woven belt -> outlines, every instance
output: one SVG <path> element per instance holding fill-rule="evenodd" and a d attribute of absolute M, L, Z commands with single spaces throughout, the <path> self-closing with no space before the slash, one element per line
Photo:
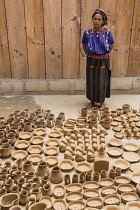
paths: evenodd
<path fill-rule="evenodd" d="M 99 59 L 106 58 L 108 55 L 108 53 L 107 53 L 103 55 L 90 55 L 88 54 L 87 56 L 92 58 Z"/>

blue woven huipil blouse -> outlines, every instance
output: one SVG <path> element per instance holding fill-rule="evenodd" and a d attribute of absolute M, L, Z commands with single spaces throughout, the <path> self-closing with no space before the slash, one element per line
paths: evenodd
<path fill-rule="evenodd" d="M 111 50 L 111 46 L 114 42 L 114 39 L 112 33 L 109 29 L 104 28 L 102 31 L 98 32 L 98 31 L 96 32 L 91 29 L 85 30 L 83 34 L 82 43 L 86 45 L 86 50 L 87 54 L 97 54 L 99 55 L 109 53 Z"/>

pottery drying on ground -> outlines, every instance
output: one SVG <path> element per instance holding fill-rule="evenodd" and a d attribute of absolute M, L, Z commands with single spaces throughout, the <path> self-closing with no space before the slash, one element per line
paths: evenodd
<path fill-rule="evenodd" d="M 52 199 L 48 196 L 42 196 L 39 201 L 42 202 L 46 203 L 47 205 L 47 210 L 51 209 L 53 204 L 52 203 Z"/>
<path fill-rule="evenodd" d="M 108 142 L 111 146 L 116 147 L 120 147 L 122 145 L 122 141 L 119 139 L 113 138 L 108 141 Z"/>
<path fill-rule="evenodd" d="M 140 172 L 136 172 L 132 174 L 131 181 L 136 184 L 140 183 Z"/>
<path fill-rule="evenodd" d="M 78 209 L 79 210 L 84 210 L 85 208 L 85 203 L 83 201 L 77 200 L 79 201 L 74 201 L 70 202 L 68 206 L 68 210 Z"/>
<path fill-rule="evenodd" d="M 11 207 L 15 205 L 19 204 L 19 194 L 15 193 L 7 193 L 9 194 L 5 194 L 1 196 L 0 202 L 1 210 L 6 210 L 7 208 L 7 210 Z"/>
<path fill-rule="evenodd" d="M 131 179 L 125 176 L 117 176 L 116 178 L 115 176 L 114 182 L 116 185 L 123 184 L 129 184 L 131 180 L 129 180 Z"/>
<path fill-rule="evenodd" d="M 80 163 L 76 163 L 75 166 L 75 170 L 78 172 L 87 172 L 92 170 L 92 165 L 86 162 L 82 162 Z"/>
<path fill-rule="evenodd" d="M 32 154 L 27 156 L 27 160 L 33 161 L 31 162 L 35 165 L 39 163 L 42 159 L 42 155 L 36 154 Z"/>
<path fill-rule="evenodd" d="M 49 167 L 54 166 L 58 163 L 58 158 L 55 156 L 48 156 L 44 158 L 44 161 L 47 162 Z"/>
<path fill-rule="evenodd" d="M 131 202 L 127 202 L 125 208 L 125 210 L 139 210 L 140 208 L 140 202 L 138 201 L 129 201 Z"/>
<path fill-rule="evenodd" d="M 103 207 L 103 202 L 102 198 L 96 197 L 92 198 L 89 198 L 86 203 L 86 206 L 94 208 L 98 208 L 99 209 Z"/>
<path fill-rule="evenodd" d="M 133 185 L 129 184 L 119 184 L 117 190 L 120 194 L 126 192 L 133 192 L 134 190 L 134 189 Z"/>
<path fill-rule="evenodd" d="M 50 179 L 51 183 L 56 184 L 58 184 L 62 182 L 63 180 L 63 174 L 58 166 L 54 166 L 52 170 L 50 175 Z"/>
<path fill-rule="evenodd" d="M 30 154 L 38 154 L 42 152 L 42 147 L 39 145 L 32 145 L 27 149 Z"/>
<path fill-rule="evenodd" d="M 61 210 L 59 209 L 63 210 L 66 210 L 66 204 L 64 200 L 62 199 L 58 199 L 54 201 L 53 205 L 53 209 L 56 210 Z"/>
<path fill-rule="evenodd" d="M 117 192 L 117 188 L 114 186 L 105 186 L 107 187 L 103 187 L 101 190 L 101 194 L 103 197 L 111 194 L 116 194 Z"/>
<path fill-rule="evenodd" d="M 29 142 L 25 140 L 18 140 L 20 141 L 16 141 L 14 145 L 16 149 L 21 149 L 19 150 L 26 149 L 29 147 Z"/>
<path fill-rule="evenodd" d="M 62 159 L 64 160 L 59 161 L 58 165 L 62 171 L 71 171 L 74 167 L 74 162 L 70 160 L 66 159 Z"/>
<path fill-rule="evenodd" d="M 137 201 L 138 199 L 138 195 L 134 192 L 126 192 L 121 194 L 121 198 L 122 202 L 126 203 L 130 201 Z"/>
<path fill-rule="evenodd" d="M 34 135 L 41 136 L 45 136 L 46 134 L 46 129 L 44 128 L 36 128 L 34 131 Z"/>
<path fill-rule="evenodd" d="M 50 171 L 46 162 L 44 161 L 40 161 L 40 163 L 39 163 L 36 171 L 38 172 L 38 176 L 39 176 L 43 177 L 45 174 L 50 175 Z"/>
<path fill-rule="evenodd" d="M 83 194 L 81 192 L 77 191 L 73 192 L 70 192 L 66 194 L 66 202 L 76 201 L 81 200 L 82 200 Z"/>
<path fill-rule="evenodd" d="M 28 207 L 30 208 L 27 209 L 32 210 L 39 210 L 39 209 L 43 210 L 47 210 L 47 203 L 43 202 L 40 201 L 40 202 L 35 203 Z"/>
<path fill-rule="evenodd" d="M 138 153 L 132 152 L 124 152 L 122 155 L 123 158 L 127 160 L 131 163 L 138 162 L 140 159 L 140 155 Z"/>
<path fill-rule="evenodd" d="M 78 191 L 82 191 L 82 185 L 79 183 L 73 183 L 66 186 L 66 192 L 73 192 Z"/>
<path fill-rule="evenodd" d="M 122 169 L 123 170 L 125 170 L 129 168 L 130 166 L 130 164 L 127 160 L 123 159 L 118 159 L 116 160 L 115 160 L 113 164 L 115 168 L 116 167 L 117 168 L 118 167 Z"/>
<path fill-rule="evenodd" d="M 110 147 L 109 149 L 108 147 L 107 153 L 112 157 L 118 157 L 122 155 L 123 153 L 124 152 L 120 149 L 116 147 Z"/>
<path fill-rule="evenodd" d="M 107 205 L 119 205 L 121 200 L 119 195 L 113 194 L 111 194 L 104 197 L 104 204 Z"/>
<path fill-rule="evenodd" d="M 104 170 L 108 171 L 109 167 L 109 159 L 108 154 L 105 153 L 105 151 L 104 147 L 101 146 L 98 152 L 95 156 L 94 161 L 94 171 L 98 171 L 101 172 L 99 171 Z"/>
<path fill-rule="evenodd" d="M 104 210 L 122 210 L 122 208 L 116 205 L 109 205 L 105 207 L 104 206 Z"/>
<path fill-rule="evenodd" d="M 57 199 L 60 199 L 64 198 L 65 194 L 65 189 L 63 185 L 56 185 L 53 189 L 53 197 Z"/>
<path fill-rule="evenodd" d="M 33 136 L 30 140 L 31 144 L 36 145 L 42 145 L 44 140 L 45 139 L 41 136 Z"/>
<path fill-rule="evenodd" d="M 13 159 L 17 159 L 21 158 L 22 159 L 26 158 L 27 154 L 27 152 L 23 150 L 16 150 L 18 151 L 13 151 L 12 153 L 12 157 Z"/>
<path fill-rule="evenodd" d="M 83 193 L 83 198 L 87 199 L 90 198 L 95 197 L 99 197 L 99 191 L 96 189 L 85 189 Z"/>

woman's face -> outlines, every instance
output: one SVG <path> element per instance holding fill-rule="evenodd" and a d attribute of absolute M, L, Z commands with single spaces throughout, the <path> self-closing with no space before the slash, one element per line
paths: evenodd
<path fill-rule="evenodd" d="M 104 23 L 103 18 L 100 14 L 95 14 L 93 18 L 92 19 L 94 28 L 97 29 L 101 29 L 103 24 Z"/>

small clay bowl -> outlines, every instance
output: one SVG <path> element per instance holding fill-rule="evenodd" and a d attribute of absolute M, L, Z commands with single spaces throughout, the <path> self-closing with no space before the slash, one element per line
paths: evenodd
<path fill-rule="evenodd" d="M 116 205 L 109 205 L 105 207 L 104 206 L 104 210 L 122 210 L 122 208 Z"/>
<path fill-rule="evenodd" d="M 123 203 L 126 203 L 132 201 L 137 201 L 139 197 L 138 196 L 135 192 L 126 192 L 121 194 L 121 199 Z"/>
<path fill-rule="evenodd" d="M 23 140 L 19 140 L 17 141 L 16 141 L 14 145 L 16 149 L 21 149 L 19 150 L 26 149 L 29 147 L 29 141 Z"/>
<path fill-rule="evenodd" d="M 98 197 L 99 195 L 99 191 L 95 189 L 86 189 L 85 191 L 84 189 L 83 196 L 85 199 L 86 199 L 94 197 Z"/>
<path fill-rule="evenodd" d="M 60 210 L 58 209 L 65 210 L 66 210 L 66 204 L 64 200 L 62 199 L 56 199 L 53 204 L 53 209 L 56 210 Z"/>
<path fill-rule="evenodd" d="M 48 163 L 49 167 L 55 166 L 58 162 L 58 160 L 57 156 L 48 156 L 44 158 L 44 161 Z"/>
<path fill-rule="evenodd" d="M 115 176 L 114 182 L 116 185 L 123 184 L 129 184 L 131 180 L 129 180 L 131 179 L 125 176 L 117 176 L 116 178 Z"/>
<path fill-rule="evenodd" d="M 104 204 L 107 205 L 119 205 L 121 200 L 119 195 L 113 194 L 109 195 L 108 195 L 104 197 Z"/>
<path fill-rule="evenodd" d="M 48 196 L 41 196 L 40 200 L 38 201 L 45 202 L 47 204 L 47 208 L 48 210 L 52 208 L 52 199 Z"/>
<path fill-rule="evenodd" d="M 108 141 L 108 142 L 111 146 L 116 147 L 120 147 L 122 145 L 122 141 L 121 140 L 116 138 L 113 138 Z"/>
<path fill-rule="evenodd" d="M 95 181 L 86 181 L 88 182 L 84 182 L 83 185 L 83 189 L 98 189 L 99 187 L 99 183 Z"/>
<path fill-rule="evenodd" d="M 92 198 L 89 198 L 86 203 L 87 208 L 88 207 L 97 208 L 99 209 L 103 207 L 103 202 L 102 198 L 96 197 Z"/>
<path fill-rule="evenodd" d="M 127 207 L 124 209 L 128 210 L 135 209 L 140 209 L 140 202 L 138 201 L 130 201 L 129 203 L 128 201 L 125 207 Z"/>
<path fill-rule="evenodd" d="M 120 194 L 126 192 L 133 192 L 134 191 L 134 187 L 130 184 L 119 184 L 117 190 Z"/>
<path fill-rule="evenodd" d="M 51 146 L 59 146 L 59 142 L 61 142 L 56 138 L 50 138 L 46 141 L 46 145 Z"/>
<path fill-rule="evenodd" d="M 41 136 L 33 136 L 30 140 L 31 144 L 36 145 L 42 145 L 44 140 L 45 139 Z"/>
<path fill-rule="evenodd" d="M 103 187 L 101 190 L 101 194 L 103 197 L 111 194 L 116 194 L 117 192 L 117 188 L 114 186 L 105 186 L 107 187 Z"/>
<path fill-rule="evenodd" d="M 42 152 L 42 147 L 39 145 L 32 145 L 28 148 L 28 152 L 31 154 L 38 154 Z"/>
<path fill-rule="evenodd" d="M 73 201 L 68 204 L 68 210 L 74 210 L 75 209 L 80 210 L 84 210 L 85 209 L 85 205 L 84 201 L 78 200 L 77 201 Z"/>
<path fill-rule="evenodd" d="M 125 170 L 129 168 L 130 166 L 130 164 L 127 160 L 123 159 L 118 159 L 114 161 L 114 167 L 118 168 L 116 167 L 118 167 L 122 169 L 123 170 Z"/>
<path fill-rule="evenodd" d="M 80 200 L 82 200 L 83 194 L 81 192 L 77 191 L 73 192 L 71 192 L 67 193 L 66 198 L 66 202 L 70 202 Z"/>
<path fill-rule="evenodd" d="M 65 189 L 63 185 L 56 185 L 53 190 L 53 197 L 57 199 L 61 199 L 64 198 L 65 194 Z"/>
<path fill-rule="evenodd" d="M 79 183 L 73 183 L 66 186 L 66 192 L 73 192 L 78 191 L 82 191 L 82 185 Z"/>
<path fill-rule="evenodd" d="M 99 185 L 100 187 L 104 187 L 113 185 L 114 184 L 114 180 L 111 178 L 102 178 L 101 180 L 100 178 Z"/>

